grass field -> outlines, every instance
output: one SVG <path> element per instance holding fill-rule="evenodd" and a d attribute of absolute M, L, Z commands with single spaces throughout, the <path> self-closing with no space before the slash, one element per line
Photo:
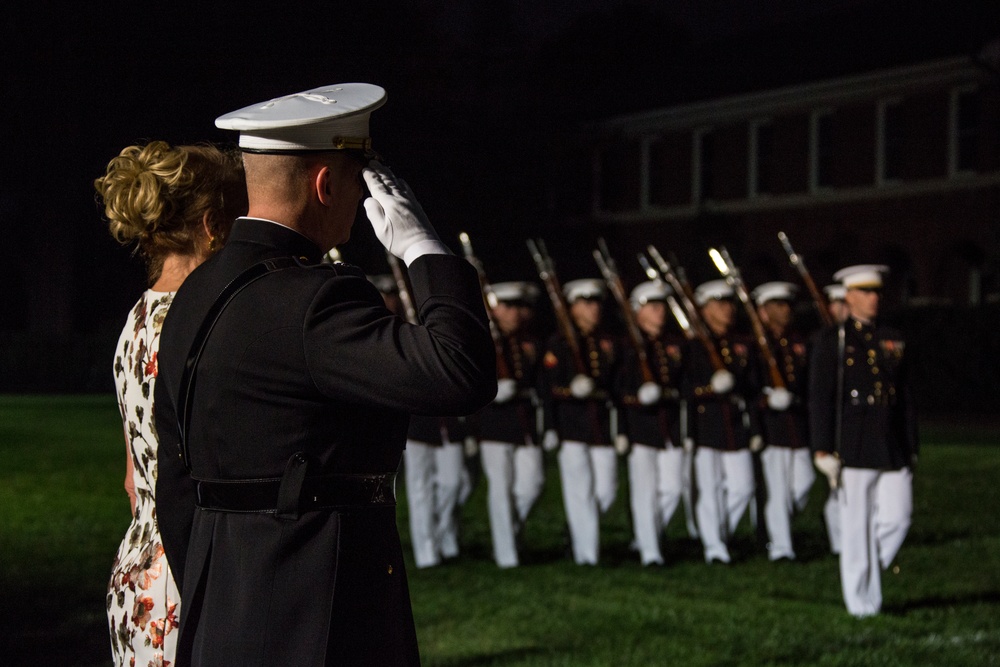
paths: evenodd
<path fill-rule="evenodd" d="M 501 572 L 491 563 L 484 480 L 480 480 L 463 511 L 462 557 L 437 569 L 408 571 L 424 665 L 459 667 L 494 665 L 994 665 L 1000 663 L 1000 434 L 995 426 L 966 421 L 922 424 L 924 446 L 915 482 L 915 523 L 898 559 L 899 573 L 884 576 L 885 613 L 872 619 L 854 620 L 843 611 L 836 560 L 827 553 L 821 511 L 824 490 L 817 482 L 808 509 L 795 523 L 798 563 L 769 563 L 746 521 L 734 541 L 732 566 L 705 566 L 698 545 L 687 538 L 679 517 L 669 526 L 665 568 L 643 569 L 627 548 L 630 538 L 624 484 L 615 507 L 602 525 L 602 564 L 593 568 L 576 567 L 565 557 L 566 541 L 557 474 L 551 464 L 545 493 L 525 530 L 524 566 Z M 129 521 L 127 499 L 122 488 L 125 452 L 113 396 L 0 398 L 0 666 L 49 665 L 84 667 L 110 664 L 104 597 L 111 560 Z M 405 493 L 400 489 L 399 519 L 407 549 Z"/>

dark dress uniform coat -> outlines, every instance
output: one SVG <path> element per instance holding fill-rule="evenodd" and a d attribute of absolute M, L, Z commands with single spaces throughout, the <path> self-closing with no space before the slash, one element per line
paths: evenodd
<path fill-rule="evenodd" d="M 637 391 L 644 381 L 638 354 L 631 345 L 624 350 L 615 383 L 615 390 L 621 410 L 619 432 L 626 434 L 630 442 L 662 449 L 666 447 L 667 439 L 676 446 L 682 446 L 680 389 L 683 370 L 683 357 L 684 339 L 674 336 L 665 336 L 655 339 L 645 338 L 646 356 L 654 380 L 664 389 L 660 401 L 651 405 L 644 405 L 639 402 Z"/>
<path fill-rule="evenodd" d="M 839 361 L 838 327 L 830 327 L 818 332 L 810 358 L 810 417 L 811 445 L 814 451 L 838 452 L 844 466 L 870 469 L 897 470 L 909 465 L 918 448 L 916 415 L 909 382 L 905 341 L 899 332 L 888 327 L 868 324 L 849 318 L 844 325 L 844 359 Z M 841 443 L 836 443 L 837 400 L 842 406 Z M 837 398 L 838 365 L 843 367 L 843 395 Z"/>
<path fill-rule="evenodd" d="M 760 416 L 757 403 L 760 390 L 758 362 L 750 338 L 737 334 L 729 334 L 711 338 L 726 368 L 733 374 L 735 384 L 732 391 L 724 395 L 715 394 L 710 385 L 713 369 L 705 346 L 698 340 L 690 340 L 684 352 L 685 366 L 683 380 L 683 394 L 688 402 L 690 434 L 697 445 L 727 451 L 735 451 L 748 446 L 750 437 L 761 433 Z"/>
<path fill-rule="evenodd" d="M 540 377 L 542 399 L 545 407 L 546 430 L 553 429 L 559 434 L 560 439 L 583 442 L 588 444 L 611 446 L 613 438 L 611 417 L 615 409 L 612 402 L 612 386 L 620 354 L 618 341 L 607 333 L 595 332 L 588 335 L 578 335 L 579 347 L 586 373 L 594 380 L 594 391 L 590 397 L 579 399 L 571 395 L 570 383 L 577 374 L 577 366 L 570 347 L 562 335 L 556 334 L 549 338 Z"/>
<path fill-rule="evenodd" d="M 455 414 L 474 412 L 495 395 L 495 361 L 476 273 L 465 259 L 428 254 L 408 267 L 423 327 L 408 324 L 385 309 L 382 298 L 359 270 L 341 265 L 319 265 L 323 252 L 298 232 L 264 220 L 238 219 L 224 249 L 193 272 L 177 293 L 163 327 L 155 399 L 160 447 L 157 491 L 159 520 L 167 557 L 181 587 L 183 603 L 177 664 L 185 666 L 411 665 L 420 662 L 393 505 L 360 505 L 334 510 L 312 510 L 284 519 L 271 512 L 238 513 L 197 508 L 193 479 L 228 480 L 279 478 L 297 453 L 308 463 L 308 475 L 394 473 L 399 465 L 410 413 Z M 215 298 L 234 277 L 263 259 L 293 256 L 310 266 L 275 271 L 249 285 L 230 303 L 210 335 L 197 371 L 188 437 L 190 478 L 178 458 L 177 398 L 184 365 L 195 334 Z"/>
<path fill-rule="evenodd" d="M 540 347 L 535 337 L 519 334 L 500 336 L 499 351 L 509 374 L 507 378 L 515 380 L 517 391 L 513 398 L 503 403 L 491 402 L 476 415 L 475 426 L 478 439 L 515 444 L 535 444 L 538 434 L 536 412 L 539 400 L 537 392 L 538 372 L 540 361 Z"/>
<path fill-rule="evenodd" d="M 762 396 L 762 424 L 766 444 L 796 449 L 809 446 L 809 435 L 807 414 L 808 400 L 808 372 L 809 360 L 806 340 L 798 331 L 787 331 L 780 339 L 768 334 L 769 349 L 777 364 L 779 371 L 787 389 L 793 395 L 793 401 L 787 410 L 780 411 L 768 408 Z M 763 361 L 761 375 L 768 377 Z"/>

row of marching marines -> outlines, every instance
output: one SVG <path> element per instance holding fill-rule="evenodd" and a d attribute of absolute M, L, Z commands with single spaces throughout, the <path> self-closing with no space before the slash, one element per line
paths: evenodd
<path fill-rule="evenodd" d="M 842 590 L 848 612 L 859 617 L 878 613 L 881 607 L 881 571 L 890 569 L 909 528 L 912 506 L 912 476 L 918 450 L 915 415 L 907 378 L 907 355 L 901 334 L 878 323 L 884 265 L 854 265 L 834 273 L 834 283 L 819 290 L 784 232 L 778 236 L 819 314 L 822 328 L 809 334 L 795 328 L 794 316 L 800 285 L 776 280 L 749 288 L 725 248 L 708 251 L 721 277 L 695 286 L 653 246 L 637 256 L 648 279 L 627 290 L 603 239 L 593 253 L 601 277 L 560 282 L 542 240 L 527 241 L 541 281 L 490 283 L 465 234 L 460 235 L 464 253 L 478 270 L 497 354 L 498 392 L 493 402 L 469 418 L 412 417 L 403 461 L 415 565 L 424 569 L 458 555 L 456 508 L 470 489 L 466 460 L 478 453 L 488 486 L 488 508 L 494 559 L 502 569 L 519 565 L 519 534 L 544 486 L 544 452 L 555 452 L 573 560 L 580 565 L 598 564 L 600 520 L 618 496 L 619 456 L 626 461 L 633 544 L 644 566 L 663 565 L 662 542 L 665 527 L 680 507 L 690 535 L 701 541 L 706 563 L 730 563 L 730 538 L 750 506 L 761 510 L 769 560 L 795 560 L 791 523 L 804 507 L 818 470 L 830 485 L 823 513 L 833 554 L 839 554 Z M 404 269 L 389 255 L 392 273 L 370 277 L 392 310 L 415 322 L 415 314 Z M 532 325 L 544 288 L 558 329 L 547 340 L 536 335 Z M 619 308 L 625 336 L 604 323 L 609 295 Z M 750 334 L 734 330 L 738 308 L 745 308 Z"/>

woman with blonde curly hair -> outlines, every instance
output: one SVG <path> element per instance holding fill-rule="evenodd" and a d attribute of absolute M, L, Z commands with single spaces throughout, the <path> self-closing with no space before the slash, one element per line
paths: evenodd
<path fill-rule="evenodd" d="M 174 293 L 190 272 L 220 247 L 234 220 L 248 210 L 244 170 L 238 153 L 206 145 L 171 146 L 161 140 L 128 147 L 109 162 L 105 174 L 94 181 L 113 238 L 140 254 L 147 264 L 149 286 L 132 310 L 119 339 L 114 364 L 116 390 L 128 452 L 125 485 L 132 508 L 133 520 L 118 550 L 109 583 L 107 601 L 113 657 L 117 666 L 158 667 L 174 663 L 180 609 L 179 594 L 164 554 L 157 523 L 154 497 L 157 445 L 153 402 L 160 329 Z"/>

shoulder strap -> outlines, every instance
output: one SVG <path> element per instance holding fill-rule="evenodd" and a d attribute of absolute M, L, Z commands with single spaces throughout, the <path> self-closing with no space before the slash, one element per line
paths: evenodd
<path fill-rule="evenodd" d="M 271 272 L 301 265 L 293 257 L 279 257 L 262 261 L 245 270 L 226 285 L 208 311 L 193 341 L 185 363 L 180 385 L 180 393 L 177 403 L 177 412 L 180 455 L 186 469 L 190 472 L 190 465 L 187 434 L 190 420 L 196 369 L 208 338 L 224 311 L 240 291 L 255 281 Z"/>

